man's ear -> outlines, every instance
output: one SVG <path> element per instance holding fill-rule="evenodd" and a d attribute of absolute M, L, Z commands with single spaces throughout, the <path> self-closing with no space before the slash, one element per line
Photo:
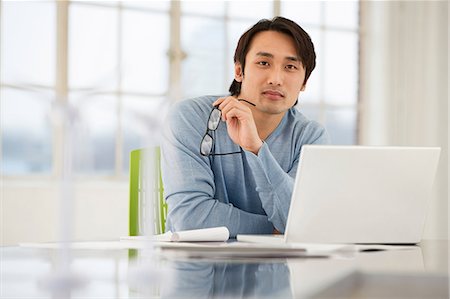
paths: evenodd
<path fill-rule="evenodd" d="M 303 91 L 305 90 L 306 86 L 306 81 L 302 86 L 300 91 L 304 92 Z"/>
<path fill-rule="evenodd" d="M 234 79 L 238 82 L 242 82 L 243 76 L 243 70 L 241 64 L 238 62 L 236 62 L 235 65 L 235 70 Z"/>

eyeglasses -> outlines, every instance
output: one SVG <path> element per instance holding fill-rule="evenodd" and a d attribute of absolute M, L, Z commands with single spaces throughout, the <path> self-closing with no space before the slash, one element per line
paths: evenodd
<path fill-rule="evenodd" d="M 200 146 L 200 154 L 204 156 L 213 156 L 237 154 L 242 153 L 242 147 L 239 152 L 223 153 L 214 153 L 214 138 L 213 136 L 219 125 L 221 118 L 221 109 L 220 111 L 217 105 L 212 110 L 209 116 L 207 124 L 207 129 L 205 134 L 202 139 Z M 238 101 L 244 101 L 248 103 L 253 106 L 257 106 L 256 105 L 246 100 L 242 99 L 238 99 Z"/>
<path fill-rule="evenodd" d="M 202 139 L 200 146 L 200 154 L 204 156 L 223 155 L 238 154 L 242 152 L 242 148 L 239 152 L 223 153 L 214 153 L 214 138 L 213 136 L 219 125 L 221 117 L 221 112 L 216 105 L 212 110 L 209 116 L 207 124 L 207 130 L 205 134 Z"/>

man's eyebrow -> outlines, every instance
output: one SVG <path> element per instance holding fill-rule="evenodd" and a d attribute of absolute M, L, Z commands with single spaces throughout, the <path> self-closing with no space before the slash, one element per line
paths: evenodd
<path fill-rule="evenodd" d="M 285 58 L 287 60 L 297 62 L 301 62 L 301 59 L 299 57 L 293 56 L 289 56 Z"/>
<path fill-rule="evenodd" d="M 274 55 L 270 53 L 266 52 L 259 51 L 261 52 L 257 52 L 256 55 L 257 56 L 262 56 L 272 58 L 274 57 Z"/>
<path fill-rule="evenodd" d="M 261 51 L 256 53 L 256 56 L 261 56 L 270 58 L 274 58 L 274 55 L 270 53 Z M 301 62 L 301 59 L 299 57 L 293 56 L 288 56 L 284 58 L 287 60 L 297 62 Z"/>

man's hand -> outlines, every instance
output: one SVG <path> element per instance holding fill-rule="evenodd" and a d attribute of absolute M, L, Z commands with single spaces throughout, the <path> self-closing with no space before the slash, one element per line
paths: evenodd
<path fill-rule="evenodd" d="M 218 105 L 222 113 L 222 120 L 226 122 L 228 133 L 233 142 L 239 145 L 246 150 L 252 152 L 257 155 L 263 143 L 259 136 L 253 116 L 248 102 L 244 101 L 239 101 L 236 97 L 230 96 L 224 98 L 220 98 L 213 103 L 213 107 Z"/>

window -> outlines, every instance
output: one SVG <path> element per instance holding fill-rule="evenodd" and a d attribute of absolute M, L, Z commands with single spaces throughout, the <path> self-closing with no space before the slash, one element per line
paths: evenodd
<path fill-rule="evenodd" d="M 128 172 L 128 162 L 129 152 L 133 149 L 147 145 L 150 138 L 149 122 L 165 99 L 168 91 L 168 77 L 169 63 L 167 53 L 169 46 L 169 2 L 133 2 L 125 1 L 121 3 L 111 2 L 94 4 L 82 2 L 71 2 L 69 8 L 68 53 L 68 97 L 69 101 L 78 111 L 80 127 L 78 128 L 75 143 L 80 146 L 76 153 L 75 173 L 88 174 L 94 173 L 108 175 L 113 174 L 120 175 Z"/>
<path fill-rule="evenodd" d="M 226 94 L 233 77 L 233 58 L 235 46 L 240 35 L 259 19 L 282 15 L 297 21 L 311 35 L 317 51 L 317 66 L 308 83 L 306 91 L 301 95 L 298 108 L 311 118 L 325 124 L 335 144 L 357 144 L 358 96 L 358 42 L 359 38 L 358 17 L 359 1 L 122 1 L 45 1 L 39 2 L 1 1 L 1 41 L 0 80 L 2 176 L 46 175 L 57 176 L 61 173 L 61 151 L 64 134 L 55 119 L 55 107 L 62 103 L 70 105 L 75 116 L 73 141 L 75 149 L 74 172 L 79 175 L 125 177 L 128 171 L 128 157 L 131 149 L 152 145 L 152 130 L 161 114 L 161 107 L 172 100 L 208 94 Z"/>
<path fill-rule="evenodd" d="M 55 82 L 55 58 L 56 54 L 55 33 L 56 10 L 54 4 L 50 2 L 7 2 L 3 1 L 1 9 L 1 65 L 0 69 L 1 87 L 0 91 L 1 135 L 1 165 L 2 175 L 48 174 L 52 171 L 53 139 L 51 124 L 48 115 L 53 100 L 55 96 L 54 88 Z"/>

